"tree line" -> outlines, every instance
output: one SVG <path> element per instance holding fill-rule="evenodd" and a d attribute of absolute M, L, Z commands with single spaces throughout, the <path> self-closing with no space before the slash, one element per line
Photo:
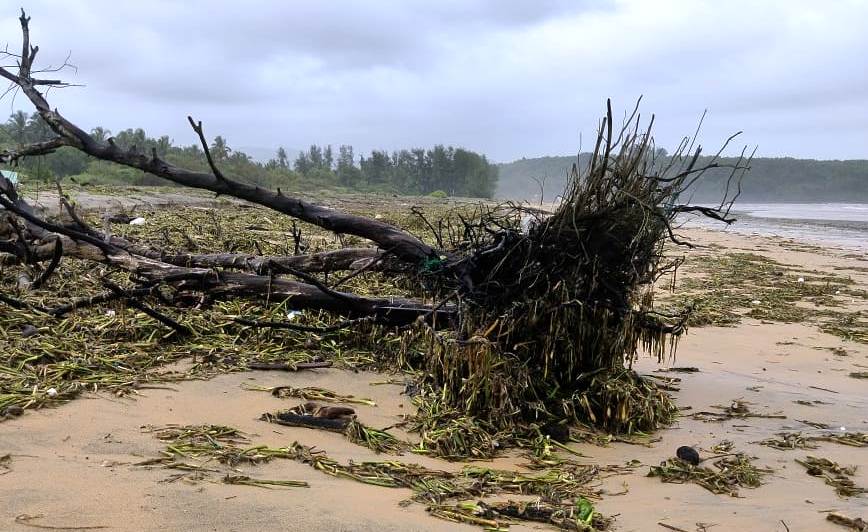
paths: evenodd
<path fill-rule="evenodd" d="M 466 149 L 438 145 L 430 149 L 416 149 L 392 151 L 374 150 L 367 155 L 356 156 L 351 145 L 340 145 L 336 151 L 330 146 L 313 145 L 292 159 L 283 147 L 279 148 L 274 157 L 263 164 L 242 151 L 231 148 L 224 137 L 217 136 L 208 148 L 223 172 L 249 183 L 272 188 L 280 187 L 285 190 L 323 188 L 415 195 L 433 194 L 441 196 L 492 197 L 497 187 L 498 167 L 490 163 L 485 156 Z M 140 171 L 97 160 L 71 148 L 61 148 L 54 153 L 21 161 L 16 169 L 26 179 L 47 181 L 57 179 L 65 179 L 82 184 L 136 185 L 141 186 L 170 184 L 160 178 Z M 169 136 L 151 137 L 141 128 L 124 130 L 113 134 L 101 126 L 90 131 L 97 140 L 107 141 L 111 136 L 119 147 L 150 154 L 153 149 L 163 159 L 173 164 L 195 170 L 209 171 L 203 149 L 198 145 L 178 146 Z M 52 132 L 39 115 L 16 111 L 0 128 L 0 150 L 51 138 Z"/>

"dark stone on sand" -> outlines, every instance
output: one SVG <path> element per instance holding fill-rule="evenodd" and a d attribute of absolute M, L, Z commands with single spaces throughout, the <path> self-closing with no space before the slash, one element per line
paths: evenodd
<path fill-rule="evenodd" d="M 676 452 L 676 456 L 680 459 L 694 466 L 700 464 L 700 458 L 698 452 L 693 448 L 689 446 L 680 446 Z"/>

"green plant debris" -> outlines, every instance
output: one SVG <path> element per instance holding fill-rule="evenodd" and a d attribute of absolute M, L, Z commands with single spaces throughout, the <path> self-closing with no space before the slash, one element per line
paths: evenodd
<path fill-rule="evenodd" d="M 345 434 L 348 440 L 359 445 L 366 447 L 378 453 L 399 455 L 411 447 L 411 443 L 401 440 L 384 430 L 375 429 L 367 426 L 355 420 L 351 420 L 348 424 L 345 430 Z"/>
<path fill-rule="evenodd" d="M 659 385 L 646 378 L 641 377 L 630 369 L 613 373 L 603 372 L 583 377 L 587 382 L 585 391 L 574 394 L 571 403 L 576 419 L 587 420 L 592 424 L 615 433 L 623 432 L 628 434 L 653 430 L 670 423 L 675 419 L 677 407 L 671 397 L 661 389 Z"/>
<path fill-rule="evenodd" d="M 163 427 L 144 427 L 143 431 L 151 433 L 158 439 L 166 443 L 165 449 L 160 452 L 161 456 L 133 464 L 140 467 L 155 466 L 182 471 L 166 479 L 167 483 L 179 480 L 191 482 L 211 479 L 210 474 L 223 472 L 222 483 L 268 488 L 309 487 L 305 481 L 258 479 L 239 473 L 236 467 L 240 465 L 254 466 L 279 457 L 284 458 L 288 457 L 284 450 L 270 448 L 266 446 L 250 446 L 250 439 L 239 430 L 230 427 L 215 425 L 180 426 L 170 425 Z"/>
<path fill-rule="evenodd" d="M 712 407 L 720 410 L 719 412 L 711 411 L 699 411 L 691 414 L 692 419 L 708 422 L 718 422 L 732 419 L 753 418 L 765 418 L 784 419 L 787 417 L 780 413 L 759 413 L 751 411 L 749 406 L 751 403 L 740 399 L 732 400 L 730 405 L 726 406 L 720 405 L 712 405 Z"/>
<path fill-rule="evenodd" d="M 342 395 L 327 389 L 318 387 L 304 387 L 298 388 L 290 386 L 262 387 L 258 386 L 244 386 L 246 390 L 266 391 L 279 398 L 298 398 L 310 401 L 321 401 L 333 403 L 341 403 L 360 404 L 370 406 L 377 406 L 373 400 L 365 398 L 358 398 L 352 395 Z"/>
<path fill-rule="evenodd" d="M 460 522 L 482 526 L 489 530 L 507 530 L 509 523 L 521 520 L 551 524 L 562 530 L 589 531 L 598 530 L 607 530 L 611 524 L 611 520 L 596 512 L 593 505 L 588 499 L 580 498 L 573 503 L 554 505 L 543 501 L 523 502 L 506 501 L 502 502 L 466 502 L 453 505 L 433 505 L 428 507 L 428 512 L 432 515 L 449 521 Z"/>
<path fill-rule="evenodd" d="M 827 520 L 838 525 L 848 528 L 856 532 L 868 532 L 868 522 L 859 517 L 853 518 L 849 517 L 837 512 L 831 512 L 827 514 Z"/>
<path fill-rule="evenodd" d="M 152 433 L 156 438 L 166 443 L 166 449 L 161 452 L 162 457 L 143 462 L 135 465 L 149 465 L 162 464 L 170 468 L 189 468 L 193 470 L 204 468 L 206 464 L 217 463 L 233 467 L 242 464 L 256 465 L 270 460 L 280 455 L 280 451 L 261 446 L 249 446 L 250 440 L 245 434 L 235 428 L 213 425 L 181 426 L 170 425 L 163 427 L 144 427 L 144 432 Z M 190 459 L 199 463 L 189 464 Z"/>
<path fill-rule="evenodd" d="M 774 438 L 769 438 L 758 443 L 780 450 L 807 449 L 815 449 L 818 447 L 812 442 L 830 442 L 855 447 L 868 447 L 868 434 L 860 432 L 831 432 L 819 435 L 804 435 L 799 432 L 781 432 Z"/>
<path fill-rule="evenodd" d="M 415 453 L 434 456 L 448 460 L 489 459 L 496 456 L 517 437 L 509 431 L 500 432 L 491 424 L 467 415 L 456 409 L 445 404 L 440 397 L 430 393 L 417 395 L 414 399 L 414 403 L 417 407 L 417 414 L 407 420 L 406 427 L 409 432 L 419 433 L 420 442 L 411 450 Z"/>
<path fill-rule="evenodd" d="M 831 442 L 856 447 L 868 447 L 868 433 L 858 432 L 834 432 L 817 436 L 812 436 L 810 440 L 817 441 Z"/>
<path fill-rule="evenodd" d="M 696 373 L 701 371 L 698 367 L 670 367 L 668 368 L 654 370 L 657 372 L 666 372 L 687 373 Z"/>
<path fill-rule="evenodd" d="M 852 479 L 856 471 L 856 466 L 849 466 L 843 467 L 828 459 L 809 456 L 803 459 L 796 459 L 795 461 L 806 468 L 808 474 L 815 477 L 823 478 L 826 484 L 834 487 L 837 494 L 842 497 L 847 497 L 859 495 L 868 492 L 865 488 L 857 486 Z"/>
<path fill-rule="evenodd" d="M 811 449 L 817 449 L 816 445 L 812 443 L 813 438 L 805 436 L 798 432 L 783 432 L 778 434 L 776 438 L 768 438 L 759 442 L 762 445 L 774 448 L 780 450 Z"/>
<path fill-rule="evenodd" d="M 820 400 L 794 400 L 793 403 L 805 406 L 809 406 L 813 407 L 819 405 L 829 405 L 834 403 L 832 403 Z"/>
<path fill-rule="evenodd" d="M 849 376 L 853 378 L 862 379 L 868 379 L 868 371 L 862 371 L 858 372 L 853 372 L 849 373 Z"/>
<path fill-rule="evenodd" d="M 164 311 L 193 332 L 182 339 L 152 318 L 115 300 L 70 312 L 58 318 L 39 309 L 54 309 L 75 299 L 105 292 L 102 282 L 104 277 L 123 287 L 131 286 L 129 275 L 66 256 L 43 288 L 4 294 L 32 307 L 19 310 L 0 300 L 0 413 L 11 406 L 32 409 L 62 404 L 85 392 L 110 393 L 120 396 L 135 395 L 140 389 L 180 380 L 204 378 L 223 372 L 247 370 L 248 361 L 294 364 L 327 360 L 339 368 L 371 368 L 393 357 L 393 352 L 404 348 L 404 335 L 370 324 L 320 335 L 297 331 L 250 328 L 233 321 L 240 317 L 285 321 L 288 310 L 287 301 L 255 302 L 240 300 L 217 301 L 191 312 L 179 312 L 170 308 Z M 159 247 L 167 253 L 213 253 L 231 250 L 241 253 L 291 255 L 295 247 L 290 236 L 294 221 L 260 208 L 209 208 L 174 206 L 170 209 L 140 209 L 135 213 L 148 219 L 144 226 L 114 224 L 112 231 L 137 243 Z M 411 291 L 395 287 L 384 275 L 369 271 L 347 282 L 345 287 L 363 295 L 409 295 Z M 303 234 L 303 243 L 310 252 L 338 249 L 343 245 L 337 236 L 308 224 L 297 223 Z M 323 328 L 341 320 L 323 313 L 306 311 L 295 317 L 297 324 Z M 17 275 L 27 267 L 5 265 L 0 271 L 0 282 L 7 287 L 16 285 Z M 101 213 L 84 212 L 85 220 L 97 226 L 102 226 Z M 167 371 L 164 367 L 182 361 L 193 361 L 177 371 Z M 412 213 L 401 213 L 400 223 L 416 220 Z M 265 228 L 253 231 L 246 227 Z"/>
<path fill-rule="evenodd" d="M 245 475 L 227 475 L 223 477 L 222 482 L 226 484 L 254 486 L 270 489 L 282 487 L 309 487 L 308 483 L 304 481 L 288 480 L 277 480 L 255 479 Z"/>
<path fill-rule="evenodd" d="M 710 450 L 716 454 L 726 453 L 730 453 L 734 448 L 734 442 L 730 440 L 724 440 L 712 446 Z"/>
<path fill-rule="evenodd" d="M 716 494 L 725 494 L 735 497 L 739 496 L 739 487 L 756 488 L 763 484 L 764 477 L 771 473 L 771 469 L 754 466 L 751 458 L 739 453 L 731 456 L 721 457 L 713 462 L 715 469 L 710 468 L 702 465 L 694 466 L 675 458 L 671 458 L 657 466 L 651 466 L 648 476 L 653 477 L 659 477 L 663 482 L 674 483 L 695 483 Z"/>
<path fill-rule="evenodd" d="M 554 421 L 603 427 L 593 438 L 574 432 L 575 438 L 598 442 L 625 441 L 648 444 L 647 433 L 674 420 L 677 409 L 665 389 L 674 389 L 675 381 L 651 380 L 628 369 L 636 341 L 652 345 L 661 357 L 673 347 L 665 335 L 642 337 L 631 313 L 624 321 L 603 311 L 558 306 L 594 284 L 580 279 L 553 298 L 528 297 L 516 308 L 500 309 L 519 320 L 508 331 L 496 312 L 467 322 L 470 343 L 420 327 L 396 332 L 373 324 L 321 334 L 248 327 L 235 322 L 236 317 L 286 322 L 290 307 L 284 300 L 261 303 L 240 300 L 209 302 L 192 312 L 165 310 L 194 333 L 182 339 L 146 315 L 115 301 L 72 312 L 59 319 L 35 309 L 56 307 L 75 298 L 103 291 L 102 277 L 129 288 L 130 276 L 67 257 L 43 289 L 9 294 L 33 307 L 29 310 L 13 309 L 0 301 L 0 340 L 4 348 L 0 363 L 0 413 L 13 406 L 28 409 L 57 405 L 88 392 L 134 395 L 140 390 L 180 380 L 206 378 L 222 372 L 245 371 L 250 361 L 287 364 L 328 361 L 338 368 L 413 368 L 436 368 L 440 374 L 423 376 L 424 402 L 406 427 L 420 436 L 413 452 L 456 460 L 495 457 L 509 447 L 524 446 L 536 435 L 529 427 Z M 146 218 L 146 225 L 115 224 L 111 231 L 136 243 L 162 248 L 168 253 L 234 251 L 251 255 L 296 253 L 291 235 L 295 227 L 303 233 L 299 244 L 309 253 L 360 244 L 356 237 L 342 237 L 261 208 L 244 208 L 228 203 L 218 208 L 174 206 L 169 209 L 137 208 L 136 215 Z M 815 275 L 798 284 L 791 266 L 775 264 L 758 255 L 736 254 L 722 259 L 729 271 L 744 270 L 749 282 L 772 282 L 801 297 L 836 297 L 834 291 L 851 288 L 845 277 Z M 521 211 L 487 206 L 446 204 L 420 200 L 428 216 L 448 224 L 489 216 L 515 226 Z M 429 242 L 435 238 L 426 224 L 407 209 L 384 209 L 382 199 L 332 197 L 353 212 L 389 211 L 388 221 L 416 232 Z M 362 295 L 403 296 L 418 294 L 418 283 L 394 283 L 391 277 L 367 271 L 342 286 Z M 617 230 L 638 238 L 635 251 L 656 256 L 659 251 L 649 240 L 660 227 L 648 228 L 638 216 Z M 310 386 L 269 391 L 318 400 L 365 404 L 369 401 Z M 368 427 L 356 440 L 385 452 L 394 452 L 399 444 Z M 293 322 L 322 329 L 337 320 L 321 312 L 291 313 Z M 550 308 L 558 311 L 545 327 L 548 345 L 538 345 L 535 337 L 522 338 L 521 324 L 543 329 Z M 520 341 L 516 345 L 532 364 L 521 363 L 496 347 L 508 335 Z M 0 280 L 10 287 L 23 266 L 9 266 L 0 271 Z M 637 286 L 625 308 L 645 307 L 647 294 Z M 593 323 L 607 320 L 607 336 L 598 338 Z M 539 375 L 570 374 L 560 385 L 553 376 L 542 386 Z M 589 190 L 577 190 L 572 212 L 588 209 L 577 198 Z M 101 213 L 84 212 L 85 220 L 99 227 Z M 689 278 L 685 289 L 703 289 L 703 283 Z M 608 360 L 605 370 L 585 370 Z M 606 346 L 606 355 L 591 348 L 598 344 Z M 616 268 L 617 277 L 630 274 Z"/>
<path fill-rule="evenodd" d="M 854 279 L 844 275 L 801 271 L 798 267 L 781 263 L 761 254 L 738 252 L 691 254 L 683 267 L 692 275 L 682 276 L 673 295 L 661 297 L 661 312 L 668 314 L 690 311 L 688 326 L 734 326 L 745 317 L 774 322 L 813 322 L 823 331 L 849 341 L 868 343 L 868 322 L 861 313 L 834 309 L 844 305 L 846 297 L 868 300 L 864 291 L 853 289 Z"/>
<path fill-rule="evenodd" d="M 249 302 L 240 300 L 209 302 L 190 313 L 168 307 L 165 311 L 193 332 L 183 339 L 153 319 L 116 301 L 78 310 L 58 319 L 39 311 L 20 311 L 0 302 L 0 339 L 6 348 L 0 363 L 0 411 L 9 406 L 36 408 L 62 403 L 85 391 L 130 395 L 139 389 L 184 379 L 205 378 L 223 372 L 246 370 L 250 362 L 293 365 L 305 362 L 332 362 L 336 368 L 442 368 L 444 373 L 427 373 L 426 383 L 448 413 L 420 421 L 429 411 L 424 409 L 417 419 L 420 437 L 416 452 L 455 459 L 492 457 L 519 440 L 529 424 L 557 421 L 594 423 L 613 433 L 649 431 L 673 421 L 676 408 L 662 387 L 624 367 L 633 358 L 638 341 L 662 354 L 674 347 L 666 333 L 652 334 L 636 324 L 641 316 L 631 311 L 625 319 L 605 309 L 593 312 L 559 304 L 602 285 L 593 280 L 604 275 L 593 264 L 578 266 L 573 259 L 563 260 L 551 274 L 542 271 L 536 295 L 523 296 L 523 309 L 508 309 L 518 321 L 509 333 L 497 315 L 485 312 L 467 324 L 477 346 L 421 327 L 397 331 L 373 324 L 323 334 L 252 327 L 235 322 L 237 318 L 255 318 L 265 321 L 287 321 L 324 329 L 338 320 L 320 312 L 291 313 L 288 301 Z M 244 208 L 227 202 L 225 206 L 153 208 L 139 206 L 135 214 L 148 220 L 144 225 L 113 224 L 112 232 L 139 244 L 159 248 L 166 253 L 213 253 L 231 251 L 254 256 L 330 250 L 362 243 L 359 238 L 337 235 L 258 207 Z M 54 308 L 78 297 L 103 292 L 102 277 L 126 288 L 134 285 L 128 275 L 66 257 L 44 288 L 14 295 L 34 308 Z M 443 221 L 444 232 L 452 231 L 456 247 L 464 240 L 461 221 L 488 219 L 516 228 L 523 211 L 515 208 L 423 202 L 427 216 Z M 645 213 L 636 211 L 615 231 L 626 236 L 643 260 L 656 261 L 663 225 L 647 224 Z M 419 283 L 409 279 L 396 285 L 392 276 L 367 271 L 341 286 L 356 293 L 381 297 L 419 295 Z M 428 242 L 435 239 L 425 221 L 407 209 L 383 209 L 384 201 L 359 198 L 328 198 L 354 212 L 389 211 L 389 221 L 423 236 Z M 626 291 L 625 309 L 644 305 L 648 295 L 635 275 L 634 255 L 613 258 L 612 272 Z M 534 345 L 539 335 L 531 334 L 527 343 L 520 337 L 524 326 L 549 312 L 544 306 L 530 308 L 538 294 L 559 317 L 549 321 L 551 346 Z M 503 335 L 513 334 L 523 355 L 533 360 L 532 366 L 518 363 L 477 332 Z M 277 391 L 321 401 L 353 402 L 349 397 L 314 387 Z M 579 215 L 591 207 L 580 200 L 597 194 L 576 180 L 569 211 Z M 657 191 L 635 175 L 606 175 L 594 187 L 610 180 L 630 181 L 646 195 Z M 549 301 L 543 279 L 560 277 L 563 272 L 572 286 L 561 285 Z M 0 271 L 0 280 L 11 287 L 23 266 L 12 266 Z M 569 237 L 578 250 L 593 232 L 581 231 Z M 84 220 L 101 227 L 101 212 L 83 212 Z M 552 220 L 575 232 L 567 213 Z M 538 354 L 565 352 L 563 364 Z M 170 372 L 164 366 L 183 361 L 193 362 Z M 607 335 L 592 325 L 600 318 L 606 325 Z M 545 384 L 537 382 L 540 374 L 552 376 Z M 298 243 L 289 236 L 301 230 Z M 499 274 L 513 278 L 506 268 Z"/>
<path fill-rule="evenodd" d="M 628 435 L 611 434 L 586 425 L 577 424 L 570 427 L 570 440 L 577 443 L 588 443 L 599 446 L 604 447 L 616 442 L 647 447 L 652 447 L 652 444 L 660 441 L 660 437 L 653 436 L 652 434 L 636 431 Z"/>
<path fill-rule="evenodd" d="M 826 320 L 820 325 L 820 329 L 824 332 L 837 336 L 845 340 L 850 341 L 868 344 L 868 319 L 863 311 L 859 311 L 852 313 L 842 313 L 830 314 L 830 319 Z"/>
<path fill-rule="evenodd" d="M 376 486 L 411 489 L 414 493 L 411 501 L 435 506 L 504 494 L 534 496 L 550 505 L 553 518 L 546 521 L 568 530 L 594 530 L 590 528 L 569 528 L 578 514 L 579 522 L 590 522 L 593 527 L 609 521 L 597 514 L 588 521 L 588 515 L 596 514 L 590 501 L 600 497 L 596 486 L 601 473 L 616 474 L 630 469 L 617 466 L 612 469 L 591 465 L 544 469 L 530 474 L 482 467 L 466 466 L 455 473 L 431 469 L 416 464 L 393 461 L 374 461 L 338 463 L 323 452 L 295 442 L 285 447 L 271 447 L 264 445 L 250 445 L 250 440 L 240 431 L 227 427 L 211 425 L 181 426 L 146 429 L 167 445 L 159 457 L 136 464 L 179 469 L 184 473 L 207 474 L 215 470 L 204 466 L 213 462 L 230 466 L 241 464 L 256 465 L 275 459 L 288 459 L 304 463 L 326 474 Z M 223 478 L 223 482 L 270 487 L 294 487 L 303 485 L 302 481 L 279 481 L 257 480 L 231 470 Z M 540 514 L 523 514 L 493 502 L 492 508 L 514 520 L 537 521 Z M 570 504 L 576 509 L 570 513 L 565 510 Z"/>

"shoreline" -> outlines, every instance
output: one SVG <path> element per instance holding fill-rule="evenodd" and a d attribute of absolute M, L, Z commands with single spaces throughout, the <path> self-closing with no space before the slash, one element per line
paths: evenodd
<path fill-rule="evenodd" d="M 753 235 L 774 238 L 790 239 L 822 247 L 839 248 L 868 255 L 868 204 L 823 203 L 819 204 L 789 203 L 747 203 L 733 205 L 731 215 L 737 220 L 730 226 L 700 217 L 688 216 L 684 217 L 684 226 L 690 228 L 702 228 L 723 232 L 730 232 L 747 236 Z"/>

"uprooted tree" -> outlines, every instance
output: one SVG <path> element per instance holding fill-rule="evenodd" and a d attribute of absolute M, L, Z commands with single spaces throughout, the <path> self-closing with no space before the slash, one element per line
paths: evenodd
<path fill-rule="evenodd" d="M 715 159 L 698 166 L 701 149 L 686 137 L 671 156 L 660 156 L 651 136 L 652 118 L 644 128 L 636 109 L 616 127 L 609 105 L 588 163 L 573 165 L 567 190 L 552 211 L 516 204 L 479 207 L 475 215 L 450 221 L 424 221 L 434 234 L 435 246 L 390 223 L 319 206 L 285 194 L 253 186 L 223 174 L 211 156 L 201 122 L 188 119 L 206 155 L 211 172 L 196 172 L 174 166 L 157 155 L 98 140 L 48 105 L 46 89 L 66 85 L 59 79 L 36 79 L 33 63 L 39 48 L 30 44 L 28 19 L 23 12 L 20 18 L 23 40 L 21 55 L 5 52 L 17 61 L 17 70 L 0 67 L 0 75 L 27 97 L 55 135 L 52 139 L 0 153 L 0 162 L 9 164 L 69 146 L 93 157 L 140 170 L 178 184 L 248 201 L 338 234 L 353 235 L 370 241 L 374 246 L 286 256 L 247 255 L 236 253 L 170 253 L 92 228 L 66 202 L 67 222 L 49 219 L 25 201 L 9 181 L 0 178 L 0 205 L 6 211 L 0 221 L 0 253 L 4 262 L 26 265 L 34 274 L 19 284 L 38 290 L 64 256 L 98 263 L 128 273 L 133 283 L 124 287 L 106 280 L 106 291 L 46 311 L 58 316 L 83 307 L 121 299 L 183 335 L 189 332 L 168 311 L 232 297 L 281 302 L 291 309 L 314 309 L 336 315 L 332 329 L 368 322 L 386 331 L 396 328 L 413 329 L 421 348 L 402 361 L 417 367 L 440 399 L 456 411 L 485 421 L 495 430 L 519 424 L 582 420 L 613 431 L 647 430 L 671 418 L 674 408 L 667 395 L 629 369 L 640 348 L 662 359 L 684 330 L 685 316 L 657 314 L 653 307 L 653 283 L 679 264 L 664 258 L 665 243 L 689 246 L 672 232 L 677 215 L 693 212 L 725 222 L 748 158 L 727 167 L 732 188 L 717 207 L 692 206 L 679 201 L 708 169 L 724 167 Z M 375 298 L 338 290 L 322 274 L 351 272 L 341 278 L 375 272 L 414 287 L 415 298 Z M 289 323 L 249 321 L 248 325 L 306 329 Z M 0 301 L 10 306 L 23 303 L 5 294 Z"/>

